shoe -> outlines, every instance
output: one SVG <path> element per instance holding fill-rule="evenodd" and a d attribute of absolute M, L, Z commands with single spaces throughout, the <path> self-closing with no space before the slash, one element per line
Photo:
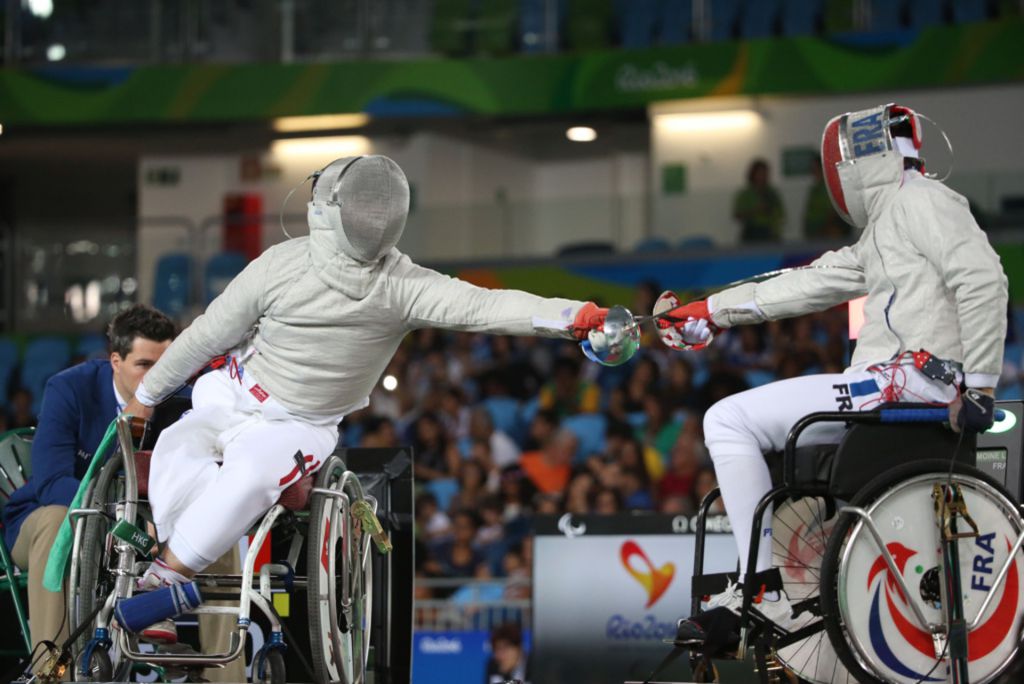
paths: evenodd
<path fill-rule="evenodd" d="M 743 599 L 743 594 L 742 585 L 737 582 L 729 582 L 724 591 L 710 596 L 707 601 L 701 601 L 701 607 L 703 612 L 707 612 L 719 608 L 724 608 L 739 616 L 742 607 Z"/>
<path fill-rule="evenodd" d="M 754 611 L 780 628 L 788 632 L 794 631 L 810 623 L 815 618 L 809 611 L 798 617 L 793 617 L 793 607 L 785 591 L 779 591 L 777 600 L 770 600 L 764 597 L 758 597 L 752 605 Z"/>
<path fill-rule="evenodd" d="M 175 622 L 171 618 L 154 623 L 139 633 L 140 642 L 161 645 L 172 645 L 178 642 Z"/>

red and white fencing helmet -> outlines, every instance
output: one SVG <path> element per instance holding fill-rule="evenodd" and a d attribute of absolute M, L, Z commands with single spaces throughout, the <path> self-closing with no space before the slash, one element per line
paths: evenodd
<path fill-rule="evenodd" d="M 822 139 L 821 154 L 824 178 L 833 206 L 842 218 L 855 227 L 864 228 L 868 221 L 861 177 L 856 168 L 857 164 L 869 160 L 889 159 L 902 170 L 903 158 L 909 157 L 918 158 L 921 145 L 921 128 L 918 116 L 913 110 L 890 103 L 869 109 L 842 114 L 831 119 L 825 127 Z"/>

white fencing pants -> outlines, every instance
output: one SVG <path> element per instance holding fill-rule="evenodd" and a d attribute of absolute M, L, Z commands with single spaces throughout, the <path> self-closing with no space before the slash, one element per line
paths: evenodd
<path fill-rule="evenodd" d="M 251 378 L 224 367 L 199 378 L 193 393 L 193 410 L 161 433 L 153 452 L 149 485 L 149 498 L 160 541 L 168 540 L 169 549 L 188 567 L 198 573 L 226 553 L 277 500 L 282 492 L 302 476 L 300 462 L 307 472 L 316 471 L 337 446 L 338 436 L 336 424 L 314 424 L 290 414 Z"/>
<path fill-rule="evenodd" d="M 783 450 L 789 430 L 802 417 L 812 412 L 844 410 L 856 411 L 876 408 L 883 398 L 882 388 L 887 388 L 886 401 L 922 402 L 948 404 L 956 398 L 956 388 L 930 379 L 912 366 L 887 366 L 884 370 L 803 376 L 775 382 L 730 396 L 714 404 L 705 415 L 704 425 L 706 444 L 713 462 L 724 503 L 738 548 L 741 573 L 745 573 L 755 511 L 760 499 L 773 487 L 763 453 Z M 810 426 L 801 436 L 799 445 L 838 443 L 844 431 L 842 423 L 823 423 Z M 763 522 L 755 572 L 770 569 L 772 554 L 770 507 Z"/>

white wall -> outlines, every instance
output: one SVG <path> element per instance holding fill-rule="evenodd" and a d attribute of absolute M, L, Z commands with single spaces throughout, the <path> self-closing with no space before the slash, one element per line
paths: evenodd
<path fill-rule="evenodd" d="M 647 230 L 647 156 L 639 153 L 569 162 L 545 162 L 434 133 L 419 133 L 411 136 L 362 139 L 354 152 L 387 154 L 402 166 L 413 188 L 414 204 L 400 248 L 418 261 L 437 261 L 548 255 L 567 242 L 592 240 L 611 241 L 626 250 Z M 285 239 L 277 219 L 286 195 L 317 167 L 352 152 L 327 148 L 300 152 L 258 151 L 264 173 L 260 180 L 241 180 L 243 155 L 179 156 L 144 157 L 139 165 L 139 203 L 140 219 L 138 269 L 143 301 L 151 297 L 156 258 L 168 251 L 189 251 L 199 263 L 221 248 L 219 216 L 226 193 L 253 192 L 261 194 L 266 218 L 263 229 L 264 247 Z M 304 218 L 309 184 L 299 186 L 285 207 L 285 222 L 291 235 L 305 235 Z M 176 171 L 180 182 L 170 186 L 153 185 L 146 180 L 153 170 Z M 165 217 L 179 217 L 172 226 Z M 181 223 L 194 225 L 190 231 Z"/>
<path fill-rule="evenodd" d="M 810 178 L 788 179 L 781 176 L 781 153 L 784 148 L 804 146 L 818 148 L 823 125 L 836 114 L 892 101 L 911 107 L 935 120 L 949 135 L 955 150 L 954 174 L 947 182 L 987 209 L 995 209 L 1004 193 L 1024 194 L 1024 137 L 1021 133 L 1021 113 L 1024 109 L 1024 86 L 1017 84 L 985 87 L 821 97 L 797 97 L 725 98 L 661 103 L 651 108 L 651 116 L 682 112 L 751 109 L 761 114 L 760 124 L 734 131 L 677 132 L 652 125 L 651 170 L 654 180 L 652 210 L 654 233 L 670 238 L 709 233 L 718 243 L 729 244 L 738 236 L 739 226 L 730 218 L 733 193 L 744 184 L 747 165 L 755 157 L 765 157 L 772 167 L 772 180 L 782 193 L 787 212 L 786 236 L 795 240 L 800 236 L 804 202 Z M 935 128 L 924 123 L 924 153 L 931 171 L 944 172 L 948 167 L 948 151 Z M 688 188 L 684 196 L 664 196 L 659 185 L 662 165 L 682 162 L 687 168 Z"/>

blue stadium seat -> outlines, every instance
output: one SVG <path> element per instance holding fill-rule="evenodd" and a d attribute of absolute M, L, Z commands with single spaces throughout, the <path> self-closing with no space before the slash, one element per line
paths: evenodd
<path fill-rule="evenodd" d="M 492 397 L 481 401 L 490 416 L 495 428 L 511 436 L 515 437 L 520 430 L 520 406 L 518 400 L 508 397 Z"/>
<path fill-rule="evenodd" d="M 520 406 L 519 415 L 519 423 L 524 426 L 524 429 L 528 429 L 530 424 L 538 412 L 540 407 L 539 397 L 533 397 L 533 398 L 525 402 Z"/>
<path fill-rule="evenodd" d="M 104 335 L 97 333 L 90 333 L 82 336 L 76 344 L 74 352 L 75 356 L 82 357 L 86 360 L 104 358 L 108 357 L 108 343 L 107 339 Z"/>
<path fill-rule="evenodd" d="M 901 24 L 902 0 L 873 0 L 871 4 L 871 30 L 877 32 L 885 32 L 896 31 L 901 28 Z"/>
<path fill-rule="evenodd" d="M 25 348 L 21 374 L 21 387 L 31 392 L 33 400 L 33 412 L 38 416 L 46 381 L 53 375 L 68 366 L 71 356 L 71 346 L 67 339 L 54 336 L 44 336 L 32 340 Z"/>
<path fill-rule="evenodd" d="M 682 250 L 701 249 L 707 249 L 714 248 L 715 244 L 710 236 L 702 235 L 697 235 L 684 238 L 679 242 L 678 249 Z"/>
<path fill-rule="evenodd" d="M 457 480 L 453 478 L 439 478 L 426 483 L 425 487 L 426 491 L 434 495 L 438 503 L 439 510 L 443 511 L 447 511 L 450 505 L 452 499 L 459 490 L 459 484 Z"/>
<path fill-rule="evenodd" d="M 782 0 L 781 15 L 781 23 L 782 35 L 787 36 L 814 35 L 817 30 L 817 23 L 821 13 L 822 0 Z"/>
<path fill-rule="evenodd" d="M 616 12 L 621 33 L 621 43 L 623 48 L 633 49 L 650 47 L 653 41 L 657 18 L 658 0 L 619 0 L 616 4 Z"/>
<path fill-rule="evenodd" d="M 607 419 L 603 414 L 595 413 L 572 415 L 562 420 L 562 427 L 569 429 L 575 434 L 578 440 L 578 446 L 574 462 L 580 462 L 595 453 L 603 453 L 606 442 L 605 433 L 607 425 Z"/>
<path fill-rule="evenodd" d="M 909 0 L 908 5 L 908 15 L 910 27 L 917 29 L 940 24 L 943 22 L 943 0 Z"/>
<path fill-rule="evenodd" d="M 666 239 L 658 237 L 651 237 L 640 241 L 635 246 L 633 251 L 637 253 L 659 253 L 671 251 L 670 243 Z"/>
<path fill-rule="evenodd" d="M 744 372 L 744 378 L 751 388 L 758 387 L 767 384 L 776 380 L 776 375 L 770 371 L 758 369 L 751 369 Z"/>
<path fill-rule="evenodd" d="M 157 263 L 154 284 L 153 306 L 172 317 L 180 317 L 192 301 L 192 274 L 193 270 L 192 259 L 188 254 L 180 253 L 172 253 L 162 256 Z"/>
<path fill-rule="evenodd" d="M 657 43 L 663 45 L 674 45 L 686 43 L 690 41 L 693 14 L 692 0 L 662 0 L 659 4 L 655 30 Z"/>
<path fill-rule="evenodd" d="M 0 340 L 0 407 L 5 407 L 7 404 L 7 397 L 12 377 L 20 359 L 19 346 L 14 340 L 3 336 Z"/>
<path fill-rule="evenodd" d="M 953 14 L 953 20 L 957 23 L 966 23 L 971 22 L 984 21 L 987 17 L 986 5 L 985 0 L 956 0 L 951 3 Z"/>
<path fill-rule="evenodd" d="M 739 12 L 739 0 L 717 0 L 713 3 L 708 3 L 711 24 L 710 39 L 714 41 L 721 41 L 733 39 L 733 32 Z"/>
<path fill-rule="evenodd" d="M 748 0 L 745 4 L 740 25 L 740 35 L 745 38 L 759 38 L 768 37 L 773 34 L 775 20 L 779 10 L 777 0 Z"/>
<path fill-rule="evenodd" d="M 205 267 L 204 276 L 204 293 L 205 303 L 208 304 L 221 294 L 234 277 L 244 269 L 248 262 L 247 258 L 243 254 L 236 252 L 220 252 L 209 259 Z"/>

